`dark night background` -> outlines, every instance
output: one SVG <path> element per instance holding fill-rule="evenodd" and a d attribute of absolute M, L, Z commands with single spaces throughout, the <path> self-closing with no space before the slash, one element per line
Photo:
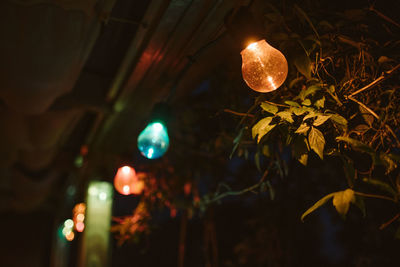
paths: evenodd
<path fill-rule="evenodd" d="M 56 225 L 70 216 L 73 205 L 83 200 L 85 187 L 89 179 L 77 170 L 74 161 L 83 145 L 89 145 L 89 158 L 100 165 L 112 155 L 132 156 L 134 162 L 149 163 L 142 159 L 136 149 L 135 140 L 150 113 L 152 106 L 167 95 L 174 80 L 181 78 L 171 105 L 175 118 L 171 125 L 185 124 L 182 128 L 171 130 L 171 148 L 175 144 L 184 152 L 186 142 L 195 146 L 218 138 L 222 132 L 236 132 L 238 119 L 221 111 L 225 108 L 236 110 L 246 110 L 252 105 L 257 94 L 249 90 L 241 79 L 239 55 L 229 36 L 225 36 L 202 54 L 183 77 L 178 77 L 187 62 L 187 55 L 192 55 L 203 45 L 220 34 L 226 12 L 239 5 L 251 4 L 256 17 L 262 17 L 267 8 L 269 1 L 155 0 L 147 1 L 116 0 L 111 12 L 105 6 L 108 1 L 93 1 L 97 16 L 109 15 L 109 21 L 94 20 L 81 35 L 90 35 L 88 28 L 94 27 L 92 44 L 83 43 L 79 59 L 68 75 L 58 69 L 52 72 L 52 64 L 69 66 L 61 43 L 48 54 L 37 44 L 62 40 L 62 29 L 54 28 L 51 37 L 40 39 L 30 38 L 25 47 L 11 32 L 20 31 L 21 37 L 34 35 L 35 24 L 39 36 L 46 34 L 45 19 L 36 24 L 44 6 L 53 6 L 62 1 L 40 1 L 26 5 L 14 0 L 3 0 L 0 4 L 0 12 L 9 12 L 0 18 L 0 32 L 3 44 L 0 48 L 0 82 L 6 86 L 0 88 L 1 157 L 0 162 L 0 266 L 51 266 L 50 260 Z M 269 191 L 259 194 L 248 193 L 237 197 L 229 197 L 212 206 L 204 213 L 196 212 L 188 222 L 184 266 L 371 266 L 400 266 L 400 240 L 393 238 L 399 223 L 397 222 L 380 231 L 378 227 L 398 213 L 398 207 L 382 200 L 366 200 L 366 218 L 356 206 L 351 206 L 346 220 L 341 219 L 331 204 L 327 204 L 310 215 L 302 223 L 300 217 L 315 201 L 337 189 L 346 189 L 346 183 L 340 162 L 324 163 L 316 157 L 310 159 L 309 167 L 305 168 L 288 156 L 288 173 L 285 179 L 272 179 L 275 192 L 274 200 Z M 177 266 L 182 213 L 171 219 L 167 209 L 152 212 L 152 229 L 149 235 L 142 236 L 139 242 L 127 242 L 120 247 L 113 238 L 110 266 Z M 238 190 L 257 182 L 261 175 L 254 163 L 236 155 L 228 161 L 230 152 L 221 148 L 214 153 L 224 161 L 218 164 L 211 159 L 195 162 L 192 166 L 201 170 L 196 178 L 201 194 L 215 190 L 217 178 Z M 274 5 L 290 6 L 295 2 L 306 10 L 313 7 L 327 13 L 341 12 L 345 10 L 365 8 L 371 5 L 399 23 L 400 1 L 270 1 Z M 129 215 L 138 203 L 139 197 L 120 195 L 114 191 L 113 216 Z M 52 94 L 39 90 L 46 82 L 46 70 L 49 74 L 49 83 L 60 78 L 67 80 L 56 85 L 67 89 L 56 95 L 47 106 L 39 100 Z M 57 140 L 47 146 L 34 144 L 28 148 L 23 144 L 26 134 L 30 141 L 41 135 L 46 140 Z M 79 237 L 72 244 L 68 266 L 75 266 L 79 249 Z M 41 65 L 29 62 L 45 61 L 41 81 L 37 76 Z M 103 180 L 112 181 L 112 172 L 105 170 Z M 18 7 L 25 10 L 38 8 L 38 13 L 17 12 Z M 71 118 L 70 122 L 60 125 L 56 123 L 66 117 Z M 232 146 L 232 140 L 222 141 L 224 147 Z M 69 188 L 75 188 L 75 196 L 68 197 Z M 194 140 L 183 138 L 184 133 L 190 133 Z M 44 163 L 38 163 L 38 159 L 51 158 Z M 122 22 L 111 18 L 123 18 L 130 22 Z M 175 167 L 186 167 L 184 160 Z M 13 95 L 22 102 L 15 104 Z M 81 14 L 75 10 L 74 16 L 80 18 Z M 19 84 L 13 92 L 13 83 Z M 222 169 L 209 172 L 213 167 Z M 250 151 L 250 158 L 254 157 L 254 151 Z M 64 134 L 58 134 L 59 126 Z"/>

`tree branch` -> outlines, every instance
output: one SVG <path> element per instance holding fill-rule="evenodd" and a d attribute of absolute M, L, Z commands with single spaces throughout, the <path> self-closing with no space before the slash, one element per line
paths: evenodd
<path fill-rule="evenodd" d="M 387 78 L 394 72 L 398 69 L 400 68 L 400 64 L 399 64 L 390 70 L 385 72 L 379 77 L 375 80 L 369 84 L 358 90 L 349 95 L 348 98 L 352 97 L 357 94 L 366 90 L 376 85 L 381 82 Z"/>
<path fill-rule="evenodd" d="M 252 114 L 247 113 L 243 113 L 237 112 L 229 109 L 225 109 L 222 111 L 229 113 L 240 116 L 247 117 L 254 117 L 254 115 Z"/>
<path fill-rule="evenodd" d="M 388 17 L 379 11 L 374 8 L 372 5 L 369 9 L 371 11 L 375 13 L 382 18 L 387 21 L 400 28 L 400 24 Z"/>

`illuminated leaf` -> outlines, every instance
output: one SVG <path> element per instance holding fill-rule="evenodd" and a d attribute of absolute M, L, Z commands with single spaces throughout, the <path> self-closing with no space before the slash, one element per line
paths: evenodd
<path fill-rule="evenodd" d="M 307 166 L 308 160 L 308 154 L 304 153 L 306 154 L 302 154 L 298 160 L 302 165 Z"/>
<path fill-rule="evenodd" d="M 276 125 L 277 124 L 271 125 L 270 124 L 271 120 L 272 122 L 273 117 L 266 117 L 258 122 L 257 124 L 253 126 L 252 131 L 252 136 L 254 140 L 256 136 L 258 136 L 257 140 L 257 144 L 260 141 L 263 136 L 273 129 Z"/>
<path fill-rule="evenodd" d="M 291 101 L 286 101 L 283 103 L 287 103 L 285 104 L 295 107 L 300 107 L 300 106 L 297 102 Z"/>
<path fill-rule="evenodd" d="M 261 104 L 261 108 L 266 111 L 270 113 L 275 114 L 278 112 L 278 107 L 274 105 L 269 104 L 269 103 L 264 102 L 262 103 Z"/>
<path fill-rule="evenodd" d="M 295 132 L 296 133 L 302 134 L 306 134 L 310 128 L 311 127 L 306 124 L 307 123 L 302 123 L 299 127 Z"/>
<path fill-rule="evenodd" d="M 291 109 L 295 115 L 299 116 L 305 113 L 306 112 L 308 111 L 302 107 L 292 107 L 292 109 Z"/>
<path fill-rule="evenodd" d="M 322 133 L 317 129 L 313 127 L 312 127 L 309 133 L 308 140 L 309 140 L 310 148 L 315 151 L 318 156 L 322 159 L 323 159 L 323 154 L 325 143 L 325 139 Z"/>
<path fill-rule="evenodd" d="M 352 189 L 346 189 L 346 190 L 338 192 L 335 193 L 333 199 L 333 204 L 335 207 L 338 213 L 343 217 L 346 215 L 349 209 L 350 205 L 350 203 L 355 201 L 354 192 Z"/>
<path fill-rule="evenodd" d="M 299 162 L 305 166 L 307 165 L 309 148 L 308 149 L 307 139 L 303 136 L 298 136 L 295 140 L 293 144 L 293 155 Z"/>
<path fill-rule="evenodd" d="M 309 106 L 311 105 L 311 103 L 310 99 L 305 99 L 302 103 L 302 105 Z"/>
<path fill-rule="evenodd" d="M 313 124 L 315 126 L 319 126 L 323 124 L 325 122 L 330 118 L 330 115 L 318 115 L 316 119 Z"/>
<path fill-rule="evenodd" d="M 310 113 L 306 115 L 303 119 L 303 121 L 308 120 L 306 119 L 312 118 L 318 116 L 318 114 L 313 112 L 308 112 Z"/>
<path fill-rule="evenodd" d="M 320 90 L 323 88 L 319 85 L 313 85 L 309 86 L 304 92 L 303 90 L 302 96 L 303 101 L 308 95 L 312 95 L 319 90 Z"/>
<path fill-rule="evenodd" d="M 302 214 L 301 219 L 303 222 L 305 217 L 306 216 L 314 211 L 318 208 L 325 204 L 327 201 L 334 197 L 336 193 L 332 193 L 327 195 L 326 196 L 319 200 L 311 207 L 305 212 Z"/>
<path fill-rule="evenodd" d="M 322 99 L 317 100 L 314 104 L 315 107 L 320 108 L 324 108 L 325 98 L 325 97 L 320 98 Z"/>
<path fill-rule="evenodd" d="M 285 120 L 289 122 L 289 123 L 293 123 L 294 121 L 292 117 L 292 113 L 289 111 L 280 111 L 282 112 L 278 112 L 276 115 Z"/>
<path fill-rule="evenodd" d="M 390 156 L 385 153 L 381 152 L 379 155 L 381 161 L 386 168 L 386 174 L 390 173 L 391 172 L 398 167 L 396 163 Z"/>
<path fill-rule="evenodd" d="M 347 120 L 343 117 L 337 114 L 330 114 L 331 116 L 330 118 L 334 123 L 346 128 L 347 128 L 347 124 L 348 124 Z"/>

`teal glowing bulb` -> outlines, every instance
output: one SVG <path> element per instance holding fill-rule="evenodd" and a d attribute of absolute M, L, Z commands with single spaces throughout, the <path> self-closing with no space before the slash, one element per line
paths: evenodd
<path fill-rule="evenodd" d="M 167 128 L 160 122 L 153 122 L 148 125 L 138 136 L 138 147 L 142 154 L 144 156 L 149 159 L 154 159 L 162 157 L 168 149 L 169 145 L 169 137 L 167 132 Z"/>

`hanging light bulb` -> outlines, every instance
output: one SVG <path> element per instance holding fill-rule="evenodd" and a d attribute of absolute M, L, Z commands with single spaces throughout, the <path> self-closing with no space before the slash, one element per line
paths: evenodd
<path fill-rule="evenodd" d="M 285 56 L 278 50 L 271 46 L 264 40 L 262 40 L 249 44 L 245 49 L 241 51 L 242 61 L 242 74 L 243 78 L 249 87 L 258 92 L 270 92 L 275 90 L 281 86 L 285 80 L 288 72 L 288 65 Z"/>
<path fill-rule="evenodd" d="M 157 121 L 149 124 L 147 126 L 138 136 L 138 147 L 142 155 L 149 159 L 154 159 L 162 157 L 168 149 L 169 145 L 169 138 L 168 134 L 167 129 L 162 122 Z"/>
<path fill-rule="evenodd" d="M 119 168 L 116 175 L 114 179 L 114 184 L 115 188 L 120 194 L 127 195 L 131 194 L 132 189 L 134 188 L 136 183 L 138 179 L 136 175 L 136 171 L 132 167 L 128 166 L 124 166 Z"/>

